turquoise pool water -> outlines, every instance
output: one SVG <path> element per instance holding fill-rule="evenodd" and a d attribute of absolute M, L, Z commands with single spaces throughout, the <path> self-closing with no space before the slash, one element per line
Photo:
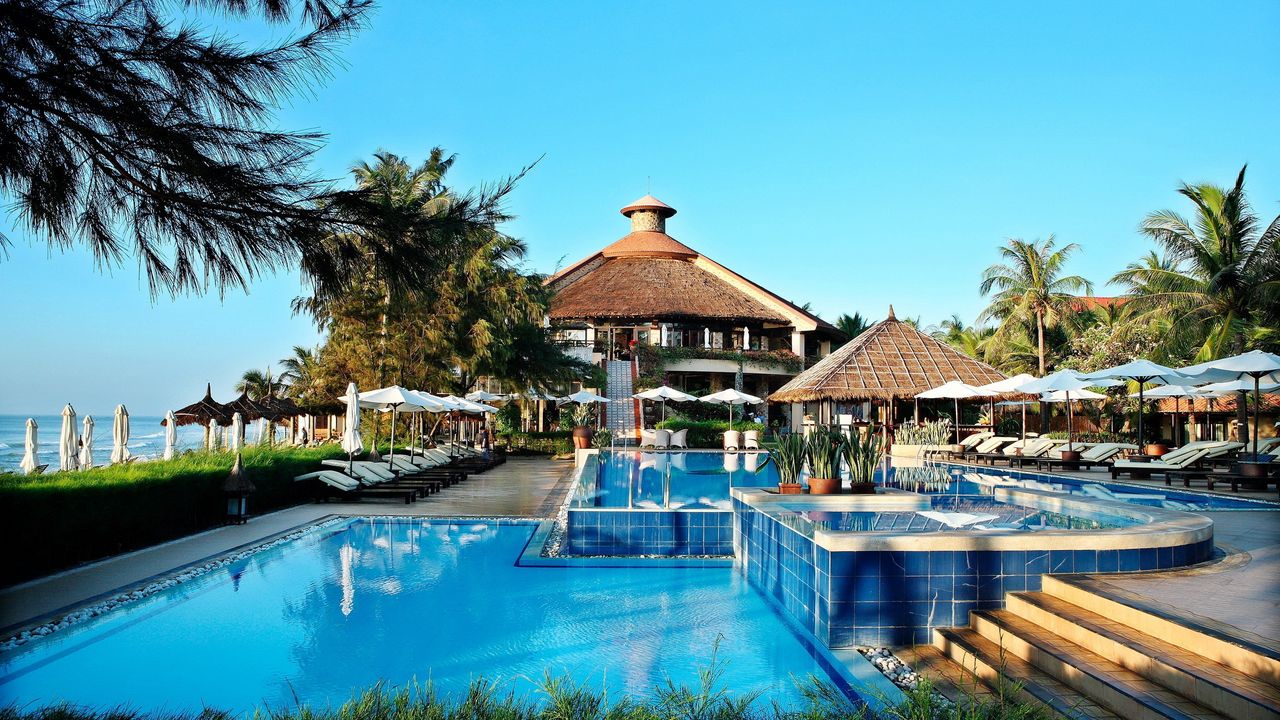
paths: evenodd
<path fill-rule="evenodd" d="M 767 452 L 716 453 L 613 451 L 601 453 L 598 473 L 593 482 L 575 494 L 574 505 L 580 507 L 651 509 L 731 509 L 729 491 L 730 487 L 774 487 L 778 481 L 776 467 L 767 460 Z"/>
<path fill-rule="evenodd" d="M 829 655 L 800 634 L 732 568 L 605 568 L 519 567 L 515 564 L 536 526 L 531 522 L 361 519 L 323 529 L 0 657 L 0 702 L 25 704 L 67 701 L 105 708 L 123 703 L 142 709 L 197 710 L 204 706 L 242 712 L 262 703 L 276 705 L 340 703 L 356 690 L 384 680 L 392 686 L 430 678 L 442 692 L 458 692 L 479 676 L 511 682 L 518 692 L 530 691 L 546 669 L 620 692 L 647 694 L 666 678 L 694 685 L 718 638 L 726 685 L 740 691 L 760 690 L 785 704 L 800 704 L 793 680 L 814 674 L 829 679 Z"/>
<path fill-rule="evenodd" d="M 775 503 L 776 507 L 789 512 L 815 529 L 849 532 L 923 533 L 991 530 L 1029 532 L 1045 530 L 1093 530 L 1128 527 L 1138 524 L 1136 520 L 1110 515 L 1088 515 L 1051 512 L 1011 503 L 1000 502 L 989 496 L 977 495 L 938 495 L 930 498 L 932 507 L 926 511 L 850 511 L 821 509 L 802 501 Z"/>

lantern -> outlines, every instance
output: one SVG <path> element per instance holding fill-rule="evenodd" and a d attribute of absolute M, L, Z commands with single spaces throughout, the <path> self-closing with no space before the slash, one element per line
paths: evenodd
<path fill-rule="evenodd" d="M 256 489 L 243 467 L 241 453 L 237 453 L 233 467 L 223 486 L 223 491 L 226 502 L 226 519 L 228 524 L 244 524 L 248 520 L 247 496 Z"/>

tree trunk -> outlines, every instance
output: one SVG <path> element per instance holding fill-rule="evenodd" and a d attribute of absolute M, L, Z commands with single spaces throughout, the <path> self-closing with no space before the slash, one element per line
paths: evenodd
<path fill-rule="evenodd" d="M 1248 394 L 1243 392 L 1238 395 L 1236 402 L 1236 413 L 1238 442 L 1247 444 L 1251 441 L 1249 430 L 1249 409 L 1247 400 Z M 1233 344 L 1233 355 L 1244 353 L 1244 337 L 1238 334 Z"/>
<path fill-rule="evenodd" d="M 1042 311 L 1036 311 L 1038 359 L 1039 374 L 1042 378 L 1046 373 L 1046 359 L 1044 333 L 1044 323 Z M 1040 403 L 1041 435 L 1047 434 L 1050 430 L 1050 417 L 1046 403 Z"/>

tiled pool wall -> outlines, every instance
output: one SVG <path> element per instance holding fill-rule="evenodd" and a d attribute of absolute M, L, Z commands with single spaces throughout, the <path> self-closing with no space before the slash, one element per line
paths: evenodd
<path fill-rule="evenodd" d="M 776 600 L 792 618 L 833 649 L 865 644 L 894 646 L 928 643 L 932 628 L 967 625 L 970 610 L 1002 608 L 1006 592 L 1040 589 L 1042 573 L 1104 573 L 1177 568 L 1205 561 L 1213 555 L 1213 538 L 1178 546 L 1106 550 L 832 551 L 735 497 L 736 550 L 741 570 L 758 589 Z"/>
<path fill-rule="evenodd" d="M 701 510 L 646 510 L 569 508 L 566 526 L 566 551 L 571 554 L 594 555 L 731 555 L 733 551 L 733 513 L 729 511 Z"/>

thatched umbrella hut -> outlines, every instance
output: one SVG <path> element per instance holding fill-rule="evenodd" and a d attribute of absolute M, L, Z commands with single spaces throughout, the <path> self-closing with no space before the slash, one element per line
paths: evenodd
<path fill-rule="evenodd" d="M 211 420 L 222 427 L 231 424 L 231 417 L 235 411 L 226 405 L 213 400 L 211 393 L 211 384 L 207 384 L 205 396 L 200 400 L 173 412 L 178 426 L 200 424 L 205 428 L 205 446 L 208 446 L 209 424 Z"/>
<path fill-rule="evenodd" d="M 274 421 L 279 417 L 275 411 L 263 403 L 255 401 L 248 396 L 247 392 L 242 392 L 242 394 L 234 400 L 225 405 L 231 413 L 240 412 L 245 422 L 250 422 L 263 418 Z"/>
<path fill-rule="evenodd" d="M 917 394 L 954 380 L 977 386 L 1004 379 L 1004 375 L 989 365 L 973 358 L 897 319 L 891 306 L 887 317 L 797 376 L 769 397 L 769 402 L 788 403 L 819 402 L 819 420 L 826 423 L 834 420 L 834 403 L 864 401 L 879 402 L 887 411 L 882 420 L 888 427 L 893 425 L 892 403 L 899 400 L 913 400 Z"/>

